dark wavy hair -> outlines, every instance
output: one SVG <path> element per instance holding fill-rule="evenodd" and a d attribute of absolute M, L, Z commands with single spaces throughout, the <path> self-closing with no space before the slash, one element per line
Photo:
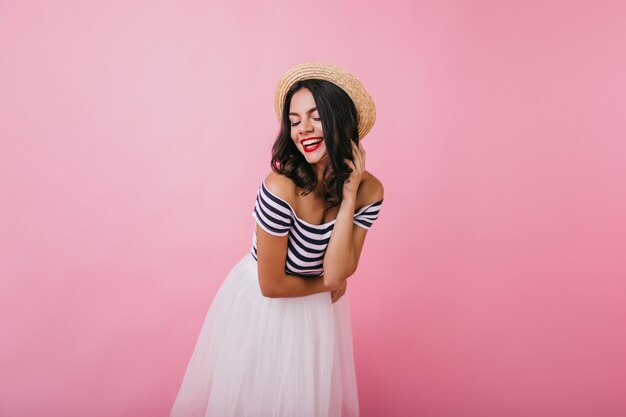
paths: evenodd
<path fill-rule="evenodd" d="M 316 170 L 308 163 L 291 138 L 291 123 L 289 119 L 290 101 L 295 92 L 303 88 L 308 89 L 313 95 L 323 128 L 323 136 L 328 156 L 323 172 L 323 182 L 326 190 L 324 198 L 327 209 L 339 204 L 343 198 L 343 186 L 352 171 L 343 159 L 354 161 L 351 142 L 359 144 L 358 129 L 358 118 L 356 109 L 352 100 L 344 90 L 331 82 L 319 79 L 309 79 L 296 82 L 288 91 L 285 97 L 280 130 L 272 148 L 271 169 L 275 172 L 292 179 L 298 188 L 302 189 L 301 195 L 306 195 L 313 191 L 318 180 Z"/>

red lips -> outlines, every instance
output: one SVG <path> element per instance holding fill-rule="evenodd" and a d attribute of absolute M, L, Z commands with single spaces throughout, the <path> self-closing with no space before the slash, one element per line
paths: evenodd
<path fill-rule="evenodd" d="M 301 143 L 301 145 L 304 141 L 314 139 L 324 139 L 321 137 L 307 137 L 309 138 L 305 138 L 300 141 Z"/>
<path fill-rule="evenodd" d="M 323 138 L 321 137 L 310 137 L 301 140 L 301 143 L 303 146 L 304 151 L 308 153 L 308 152 L 312 152 L 318 148 L 323 142 Z M 320 142 L 319 142 L 314 145 L 310 146 L 306 146 L 302 143 L 307 140 L 311 140 L 312 139 L 320 139 Z"/>

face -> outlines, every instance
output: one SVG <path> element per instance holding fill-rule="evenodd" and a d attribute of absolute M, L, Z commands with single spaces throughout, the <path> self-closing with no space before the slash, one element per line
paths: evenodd
<path fill-rule="evenodd" d="M 327 158 L 326 149 L 323 139 L 323 131 L 321 121 L 312 92 L 305 88 L 301 88 L 293 94 L 290 104 L 289 117 L 291 128 L 291 137 L 294 143 L 310 164 L 315 164 Z"/>

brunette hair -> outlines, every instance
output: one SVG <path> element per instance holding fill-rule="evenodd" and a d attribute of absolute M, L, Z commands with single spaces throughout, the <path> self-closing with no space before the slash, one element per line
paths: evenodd
<path fill-rule="evenodd" d="M 272 148 L 272 156 L 270 164 L 272 170 L 293 180 L 297 187 L 302 189 L 301 195 L 306 195 L 313 190 L 318 180 L 316 170 L 309 164 L 293 142 L 291 135 L 291 123 L 289 119 L 290 101 L 295 92 L 302 88 L 307 88 L 313 95 L 322 124 L 324 140 L 327 152 L 328 158 L 323 170 L 323 181 L 326 190 L 324 198 L 326 203 L 326 209 L 339 204 L 343 197 L 343 186 L 352 171 L 343 159 L 354 161 L 351 142 L 359 144 L 358 129 L 358 115 L 353 101 L 344 90 L 331 82 L 319 79 L 300 80 L 292 85 L 286 94 L 282 117 L 280 130 Z"/>

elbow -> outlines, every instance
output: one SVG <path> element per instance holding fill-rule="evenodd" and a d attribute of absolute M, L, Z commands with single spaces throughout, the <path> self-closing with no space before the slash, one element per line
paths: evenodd
<path fill-rule="evenodd" d="M 267 286 L 260 286 L 260 289 L 263 296 L 267 298 L 277 298 L 278 296 L 277 292 L 273 287 Z"/>
<path fill-rule="evenodd" d="M 336 290 L 341 285 L 341 281 L 340 281 L 336 279 L 326 279 L 326 277 L 324 277 L 324 286 L 330 290 Z"/>
<path fill-rule="evenodd" d="M 334 290 L 339 288 L 341 285 L 343 281 L 344 280 L 338 277 L 335 277 L 324 275 L 324 286 L 330 290 Z"/>
<path fill-rule="evenodd" d="M 335 271 L 331 271 L 327 272 L 325 269 L 324 276 L 324 286 L 331 290 L 335 290 L 342 285 L 344 281 L 352 275 L 354 271 L 353 270 Z"/>
<path fill-rule="evenodd" d="M 345 262 L 338 265 L 335 263 L 329 262 L 324 264 L 323 268 L 324 284 L 328 289 L 333 290 L 342 285 L 344 281 L 354 274 L 356 270 L 356 262 Z"/>
<path fill-rule="evenodd" d="M 271 298 L 276 298 L 280 296 L 280 293 L 278 283 L 272 280 L 264 279 L 260 277 L 259 280 L 259 285 L 261 293 L 264 297 Z"/>

